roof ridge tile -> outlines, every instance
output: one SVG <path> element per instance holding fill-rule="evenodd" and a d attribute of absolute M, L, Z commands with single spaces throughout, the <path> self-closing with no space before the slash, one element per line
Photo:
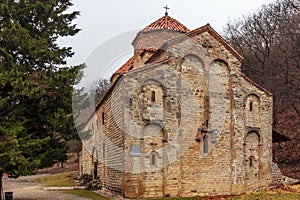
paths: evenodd
<path fill-rule="evenodd" d="M 179 32 L 186 33 L 190 31 L 189 29 L 175 19 L 169 16 L 170 15 L 166 15 L 162 17 L 154 22 L 153 22 L 142 30 L 140 31 L 142 32 L 146 32 L 154 30 L 158 30 L 165 29 L 174 30 Z"/>

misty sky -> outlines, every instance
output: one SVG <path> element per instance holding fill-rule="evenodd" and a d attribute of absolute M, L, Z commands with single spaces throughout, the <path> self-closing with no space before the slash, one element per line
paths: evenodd
<path fill-rule="evenodd" d="M 271 3 L 273 0 L 251 0 L 247 1 L 241 0 L 210 0 L 206 1 L 198 0 L 152 0 L 150 1 L 140 0 L 73 0 L 74 5 L 71 10 L 78 10 L 82 14 L 74 21 L 82 31 L 76 36 L 59 40 L 60 44 L 66 46 L 72 46 L 75 53 L 74 57 L 68 60 L 70 65 L 75 65 L 83 63 L 87 63 L 86 76 L 83 81 L 84 86 L 96 79 L 103 77 L 110 77 L 111 73 L 120 67 L 132 54 L 132 49 L 130 44 L 138 30 L 143 28 L 163 16 L 166 11 L 162 8 L 167 4 L 170 9 L 168 14 L 192 30 L 209 23 L 217 32 L 221 33 L 226 23 L 247 15 L 257 10 L 261 5 Z"/>

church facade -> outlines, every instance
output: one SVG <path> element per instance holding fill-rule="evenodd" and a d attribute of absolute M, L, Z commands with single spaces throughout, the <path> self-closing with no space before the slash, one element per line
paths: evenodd
<path fill-rule="evenodd" d="M 152 198 L 233 195 L 266 188 L 272 183 L 271 167 L 272 163 L 272 119 L 273 101 L 272 94 L 245 76 L 241 71 L 242 56 L 229 45 L 209 24 L 191 31 L 167 14 L 139 32 L 133 42 L 134 54 L 123 66 L 114 73 L 111 79 L 112 84 L 110 89 L 105 96 L 97 105 L 86 126 L 86 130 L 90 131 L 91 135 L 88 139 L 84 140 L 80 165 L 82 174 L 91 174 L 100 180 L 101 186 L 105 189 L 122 194 L 125 198 Z"/>

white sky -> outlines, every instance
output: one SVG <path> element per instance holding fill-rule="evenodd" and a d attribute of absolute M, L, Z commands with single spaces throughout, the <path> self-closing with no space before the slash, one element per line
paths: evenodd
<path fill-rule="evenodd" d="M 168 12 L 170 16 L 174 18 L 192 30 L 209 23 L 220 34 L 228 21 L 232 21 L 257 10 L 261 5 L 271 3 L 274 0 L 205 0 L 153 0 L 149 1 L 143 0 L 73 0 L 74 5 L 71 10 L 76 10 L 82 13 L 75 22 L 81 30 L 76 36 L 59 40 L 59 43 L 64 46 L 72 46 L 75 54 L 72 58 L 68 60 L 70 65 L 75 65 L 83 63 L 87 63 L 86 77 L 83 84 L 91 83 L 92 81 L 100 78 L 99 74 L 105 77 L 109 77 L 114 70 L 118 69 L 123 62 L 130 57 L 131 52 L 128 52 L 127 46 L 112 54 L 114 47 L 118 48 L 116 42 L 120 40 L 127 45 L 131 45 L 130 44 L 137 31 L 143 28 L 163 16 L 165 11 L 163 7 L 167 4 L 170 9 Z M 101 67 L 97 66 L 100 62 L 104 63 Z M 106 59 L 105 62 L 100 60 Z M 103 65 L 107 65 L 109 63 L 109 67 Z M 125 47 L 125 44 L 120 45 Z"/>

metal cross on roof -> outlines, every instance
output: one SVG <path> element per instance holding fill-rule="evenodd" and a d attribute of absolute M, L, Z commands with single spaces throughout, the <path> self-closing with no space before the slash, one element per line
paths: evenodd
<path fill-rule="evenodd" d="M 167 4 L 164 8 L 166 9 L 165 15 L 167 16 L 168 14 L 168 9 L 171 9 L 169 8 L 168 8 Z"/>

